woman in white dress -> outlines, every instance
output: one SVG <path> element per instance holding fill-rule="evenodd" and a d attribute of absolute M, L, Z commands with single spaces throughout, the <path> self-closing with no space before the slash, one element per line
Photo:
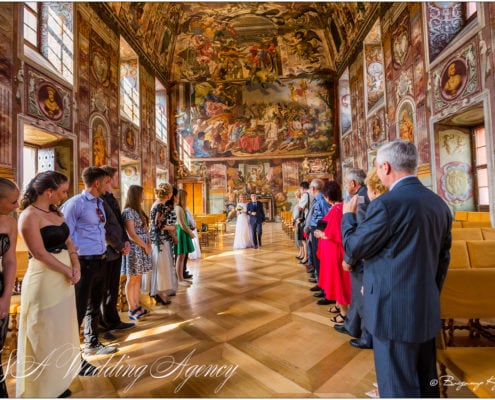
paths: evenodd
<path fill-rule="evenodd" d="M 193 216 L 188 207 L 185 209 L 189 221 L 191 225 L 191 230 L 193 231 L 194 237 L 192 240 L 193 242 L 194 248 L 194 252 L 190 253 L 189 253 L 188 257 L 190 260 L 201 259 L 201 249 L 196 224 Z"/>
<path fill-rule="evenodd" d="M 247 196 L 243 193 L 239 195 L 239 201 L 236 207 L 237 217 L 233 249 L 241 249 L 253 247 L 253 243 L 249 220 L 249 216 L 247 214 Z"/>
<path fill-rule="evenodd" d="M 176 229 L 175 223 L 169 223 L 169 217 L 174 208 L 166 204 L 171 198 L 173 193 L 173 187 L 168 183 L 162 183 L 155 190 L 155 194 L 156 200 L 152 206 L 150 213 L 151 223 L 151 228 L 150 235 L 152 242 L 152 269 L 150 276 L 146 276 L 147 282 L 151 277 L 149 291 L 150 295 L 156 300 L 158 304 L 167 305 L 171 303 L 167 296 L 175 294 L 177 287 L 177 279 L 173 257 L 173 239 Z"/>
<path fill-rule="evenodd" d="M 27 187 L 21 203 L 24 210 L 20 216 L 19 222 L 20 232 L 31 255 L 26 273 L 22 282 L 21 309 L 19 324 L 17 359 L 16 397 L 31 398 L 43 398 L 68 397 L 71 393 L 68 387 L 79 372 L 81 359 L 80 352 L 79 328 L 77 318 L 74 285 L 80 280 L 80 267 L 76 249 L 69 235 L 69 229 L 58 207 L 63 200 L 67 199 L 69 184 L 67 177 L 55 171 L 40 172 L 33 178 Z"/>

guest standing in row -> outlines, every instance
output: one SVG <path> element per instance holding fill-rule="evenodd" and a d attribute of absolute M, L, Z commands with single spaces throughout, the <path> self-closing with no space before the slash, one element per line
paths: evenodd
<path fill-rule="evenodd" d="M 395 140 L 378 148 L 376 160 L 378 177 L 390 191 L 380 196 L 369 204 L 365 220 L 358 226 L 356 219 L 358 200 L 355 196 L 344 206 L 342 228 L 345 251 L 352 259 L 364 259 L 364 304 L 365 326 L 372 335 L 376 371 L 380 397 L 440 397 L 438 382 L 436 359 L 435 338 L 441 328 L 440 311 L 440 292 L 446 276 L 450 259 L 452 214 L 445 202 L 439 196 L 423 185 L 415 175 L 418 163 L 418 153 L 414 144 L 403 140 Z"/>
<path fill-rule="evenodd" d="M 134 321 L 138 320 L 148 314 L 149 310 L 143 308 L 139 303 L 142 275 L 152 270 L 151 249 L 151 241 L 148 229 L 149 219 L 142 207 L 144 188 L 138 185 L 131 185 L 128 190 L 125 203 L 125 207 L 122 214 L 126 229 L 131 242 L 131 246 L 129 254 L 123 257 L 122 266 L 122 274 L 128 275 L 125 288 L 127 300 L 129 307 L 129 319 Z"/>
<path fill-rule="evenodd" d="M 177 289 L 177 278 L 174 265 L 173 250 L 173 240 L 172 235 L 175 235 L 176 228 L 175 223 L 170 224 L 170 215 L 174 210 L 166 203 L 173 197 L 172 186 L 168 183 L 162 183 L 155 190 L 155 201 L 152 206 L 150 212 L 151 226 L 150 235 L 152 243 L 152 267 L 151 276 L 148 276 L 150 283 L 150 288 L 149 293 L 159 304 L 166 305 L 171 303 L 167 296 L 175 293 Z"/>
<path fill-rule="evenodd" d="M 69 227 L 72 240 L 77 248 L 81 270 L 81 278 L 75 287 L 78 323 L 80 326 L 85 319 L 84 335 L 85 347 L 84 353 L 102 355 L 111 354 L 117 351 L 117 347 L 104 345 L 99 341 L 98 332 L 100 309 L 105 289 L 106 271 L 106 243 L 105 226 L 106 220 L 103 201 L 100 197 L 106 192 L 106 183 L 109 178 L 107 173 L 99 167 L 86 167 L 81 174 L 85 187 L 81 193 L 72 197 L 63 204 L 62 209 L 66 222 Z M 82 374 L 90 374 L 94 367 L 84 363 Z"/>
<path fill-rule="evenodd" d="M 19 190 L 15 183 L 5 178 L 0 178 L 0 256 L 2 269 L 0 275 L 0 355 L 2 353 L 8 329 L 9 319 L 10 302 L 15 279 L 16 265 L 17 222 L 11 214 L 18 208 Z M 0 357 L 0 398 L 8 397 L 6 385 L 6 380 L 3 371 L 3 365 Z"/>
<path fill-rule="evenodd" d="M 29 398 L 50 397 L 67 397 L 70 393 L 68 387 L 79 372 L 79 365 L 74 364 L 80 357 L 80 344 L 74 285 L 79 282 L 81 274 L 79 261 L 75 246 L 70 237 L 70 230 L 57 206 L 68 197 L 69 182 L 66 176 L 53 170 L 37 174 L 28 184 L 22 200 L 22 211 L 19 221 L 20 232 L 30 253 L 28 268 L 23 280 L 22 287 L 17 356 L 16 396 Z"/>
<path fill-rule="evenodd" d="M 105 193 L 101 195 L 102 200 L 106 217 L 105 232 L 107 243 L 106 276 L 102 308 L 102 317 L 99 324 L 107 331 L 114 330 L 125 330 L 134 327 L 134 323 L 121 321 L 117 307 L 119 291 L 122 256 L 128 254 L 130 250 L 130 246 L 129 239 L 126 232 L 119 204 L 112 192 L 119 187 L 119 174 L 118 169 L 110 166 L 102 166 L 102 168 L 108 175 Z"/>
<path fill-rule="evenodd" d="M 342 193 L 339 184 L 335 181 L 329 181 L 324 184 L 322 194 L 325 200 L 331 207 L 327 214 L 323 218 L 324 228 L 315 230 L 314 234 L 318 241 L 318 253 L 317 255 L 320 260 L 320 271 L 318 285 L 323 291 L 327 300 L 331 299 L 336 300 L 336 304 L 328 310 L 336 315 L 329 320 L 334 323 L 342 323 L 346 320 L 347 311 L 351 298 L 351 286 L 350 275 L 348 271 L 344 271 L 342 267 L 342 262 L 344 258 L 344 251 L 342 243 L 341 225 L 342 217 Z"/>
<path fill-rule="evenodd" d="M 191 283 L 184 279 L 183 274 L 186 255 L 194 251 L 194 246 L 192 242 L 192 239 L 194 235 L 190 227 L 185 209 L 186 209 L 187 192 L 181 189 L 177 193 L 177 202 L 175 206 L 175 211 L 177 219 L 177 234 L 178 242 L 174 247 L 176 258 L 176 271 L 178 279 L 178 284 L 182 286 L 189 286 Z"/>

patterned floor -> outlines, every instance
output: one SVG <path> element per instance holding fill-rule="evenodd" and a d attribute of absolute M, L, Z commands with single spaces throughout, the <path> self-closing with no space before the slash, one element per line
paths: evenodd
<path fill-rule="evenodd" d="M 203 259 L 188 263 L 194 278 L 191 288 L 181 288 L 170 306 L 153 306 L 149 317 L 138 323 L 138 327 L 119 335 L 116 343 L 120 348 L 119 352 L 111 356 L 90 357 L 90 361 L 101 368 L 99 376 L 77 378 L 70 387 L 74 397 L 194 397 L 225 398 L 278 397 L 291 398 L 318 397 L 359 398 L 372 389 L 375 381 L 372 350 L 357 350 L 348 344 L 349 337 L 335 332 L 329 320 L 328 306 L 316 305 L 305 270 L 295 259 L 295 248 L 278 223 L 266 223 L 264 227 L 263 248 L 232 251 L 234 225 L 229 225 L 228 232 L 220 236 L 203 250 Z M 14 394 L 13 379 L 8 378 L 10 394 Z"/>

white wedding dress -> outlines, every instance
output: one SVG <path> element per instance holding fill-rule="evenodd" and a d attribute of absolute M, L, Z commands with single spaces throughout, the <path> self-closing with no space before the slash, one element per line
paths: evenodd
<path fill-rule="evenodd" d="M 242 206 L 241 212 L 238 212 L 237 217 L 233 249 L 241 249 L 253 247 L 253 243 L 249 220 L 249 216 L 247 214 L 247 203 L 238 203 L 236 208 L 237 212 Z"/>

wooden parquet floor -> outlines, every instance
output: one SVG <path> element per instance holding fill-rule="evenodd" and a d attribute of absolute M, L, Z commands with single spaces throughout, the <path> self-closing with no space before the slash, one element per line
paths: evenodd
<path fill-rule="evenodd" d="M 188 262 L 194 277 L 191 288 L 181 288 L 169 306 L 152 306 L 150 315 L 131 330 L 116 334 L 120 351 L 111 356 L 87 357 L 90 362 L 100 367 L 98 376 L 76 378 L 70 388 L 76 398 L 152 397 L 263 398 L 275 397 L 292 398 L 317 397 L 344 398 L 363 398 L 366 392 L 372 390 L 375 377 L 372 351 L 355 349 L 348 344 L 350 337 L 337 333 L 329 320 L 328 306 L 319 306 L 309 290 L 308 274 L 295 258 L 296 250 L 290 238 L 283 232 L 279 223 L 266 223 L 264 227 L 263 248 L 232 251 L 234 225 L 229 225 L 228 231 L 204 248 L 202 259 Z M 15 393 L 13 377 L 7 381 L 11 397 Z"/>

